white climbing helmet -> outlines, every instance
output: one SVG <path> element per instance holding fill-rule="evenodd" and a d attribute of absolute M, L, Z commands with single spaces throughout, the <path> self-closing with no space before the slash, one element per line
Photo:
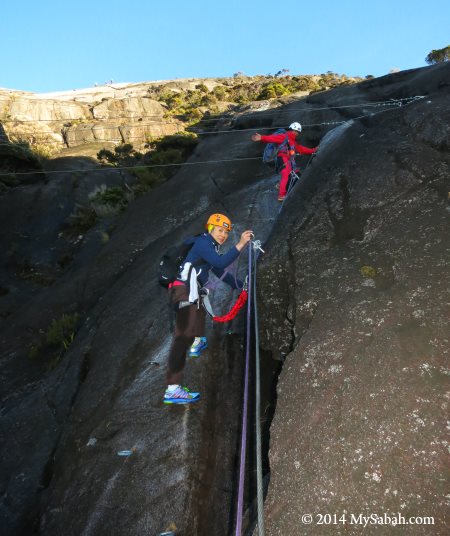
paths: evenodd
<path fill-rule="evenodd" d="M 299 132 L 303 131 L 302 130 L 302 127 L 300 123 L 299 122 L 295 122 L 289 125 L 289 129 L 292 130 Z"/>

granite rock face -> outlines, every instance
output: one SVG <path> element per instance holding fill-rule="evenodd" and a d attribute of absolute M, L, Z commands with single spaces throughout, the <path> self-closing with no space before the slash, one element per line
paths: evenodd
<path fill-rule="evenodd" d="M 102 141 L 106 144 L 131 143 L 139 147 L 143 145 L 148 137 L 154 138 L 175 133 L 184 129 L 180 121 L 165 118 L 166 109 L 157 101 L 150 98 L 146 95 L 149 85 L 143 85 L 138 89 L 127 86 L 119 91 L 103 91 L 92 89 L 83 93 L 77 92 L 63 92 L 55 94 L 37 94 L 0 90 L 0 121 L 10 140 L 22 140 L 38 146 L 47 146 L 53 151 Z"/>
<path fill-rule="evenodd" d="M 53 159 L 51 173 L 36 183 L 9 189 L 0 199 L 2 220 L 0 239 L 7 254 L 0 267 L 3 281 L 0 309 L 2 401 L 1 446 L 2 526 L 7 534 L 82 534 L 158 533 L 171 526 L 200 533 L 215 527 L 218 534 L 227 523 L 232 504 L 235 449 L 239 419 L 242 340 L 241 319 L 232 326 L 208 326 L 209 350 L 205 356 L 186 367 L 186 383 L 202 391 L 202 403 L 195 408 L 167 407 L 161 402 L 165 386 L 165 362 L 170 341 L 170 313 L 165 292 L 157 284 L 157 267 L 164 250 L 188 236 L 201 232 L 210 213 L 225 210 L 238 225 L 229 240 L 234 244 L 251 219 L 250 197 L 256 204 L 260 198 L 265 206 L 255 230 L 264 238 L 265 224 L 276 206 L 273 190 L 255 169 L 254 162 L 230 162 L 226 168 L 209 165 L 187 166 L 166 183 L 134 201 L 120 218 L 97 225 L 69 242 L 62 234 L 65 221 L 77 202 L 82 202 L 95 185 L 120 183 L 130 178 L 82 158 Z M 43 336 L 54 321 L 76 311 L 81 323 L 68 351 L 55 362 L 42 355 L 37 359 L 30 356 L 35 339 Z M 225 159 L 233 146 L 236 158 L 244 158 L 251 144 L 246 133 L 236 132 L 228 135 L 226 146 L 218 135 L 206 137 L 189 161 L 193 164 L 209 159 Z M 226 289 L 215 292 L 215 310 L 226 312 L 237 297 Z M 122 450 L 132 450 L 130 457 L 117 455 Z M 70 263 L 58 262 L 70 255 Z M 239 270 L 246 270 L 242 260 Z"/>
<path fill-rule="evenodd" d="M 450 282 L 450 210 L 447 197 L 450 190 L 449 161 L 449 66 L 409 74 L 408 91 L 427 96 L 414 104 L 342 125 L 323 139 L 319 153 L 292 194 L 270 240 L 269 254 L 260 268 L 261 308 L 278 312 L 262 318 L 263 346 L 284 363 L 277 387 L 277 407 L 271 430 L 270 456 L 271 480 L 265 508 L 267 534 L 360 534 L 362 529 L 360 514 L 371 518 L 367 533 L 392 534 L 395 529 L 386 523 L 386 515 L 396 520 L 432 516 L 435 524 L 408 526 L 408 534 L 448 534 L 448 454 Z M 376 84 L 389 92 L 389 76 Z M 326 104 L 338 105 L 334 99 Z"/>
<path fill-rule="evenodd" d="M 411 534 L 444 534 L 444 460 L 449 448 L 443 437 L 448 400 L 448 317 L 449 260 L 447 194 L 449 188 L 448 159 L 448 64 L 401 73 L 297 100 L 277 110 L 241 113 L 233 124 L 235 131 L 203 137 L 186 165 L 172 179 L 131 203 L 121 217 L 91 229 L 70 244 L 71 263 L 61 262 L 67 244 L 61 235 L 63 220 L 96 183 L 127 180 L 85 159 L 56 159 L 44 180 L 14 187 L 0 197 L 2 220 L 0 239 L 7 255 L 0 272 L 8 282 L 0 295 L 2 408 L 0 514 L 5 535 L 123 535 L 156 534 L 169 529 L 184 535 L 233 533 L 236 452 L 238 447 L 244 331 L 242 315 L 230 326 L 208 326 L 209 350 L 199 360 L 187 363 L 185 383 L 203 393 L 201 403 L 190 408 L 163 406 L 164 368 L 170 341 L 170 317 L 165 294 L 157 287 L 156 274 L 160 255 L 175 242 L 200 231 L 210 212 L 226 212 L 236 224 L 229 243 L 237 241 L 242 230 L 250 227 L 265 244 L 258 279 L 262 347 L 272 358 L 283 362 L 270 446 L 271 481 L 266 501 L 267 534 L 322 534 L 321 526 L 301 526 L 300 514 L 401 512 L 406 515 L 435 516 L 434 533 L 424 526 L 413 527 Z M 300 119 L 304 126 L 302 144 L 321 147 L 315 159 L 301 158 L 302 177 L 281 209 L 276 199 L 275 177 L 259 163 L 263 147 L 250 141 L 248 128 L 271 128 Z M 30 344 L 67 311 L 78 311 L 80 322 L 74 339 L 57 362 L 29 358 Z M 48 284 L 16 267 L 18 258 L 52 269 Z M 236 297 L 225 288 L 214 295 L 215 310 L 226 312 Z M 398 99 L 415 95 L 426 97 L 399 105 Z M 355 527 L 337 525 L 339 531 L 350 535 Z M 79 170 L 67 181 L 69 166 Z M 397 105 L 376 105 L 395 98 Z M 245 255 L 238 270 L 245 273 Z M 357 109 L 336 108 L 352 103 Z M 391 534 L 383 527 L 376 534 Z"/>

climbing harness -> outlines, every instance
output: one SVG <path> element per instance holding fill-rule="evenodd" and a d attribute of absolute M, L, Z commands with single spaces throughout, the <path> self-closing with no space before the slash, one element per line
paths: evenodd
<path fill-rule="evenodd" d="M 176 311 L 197 303 L 198 310 L 202 306 L 211 317 L 219 322 L 225 322 L 234 318 L 245 303 L 246 297 L 242 294 L 230 312 L 220 317 L 214 314 L 209 298 L 209 292 L 231 272 L 230 266 L 235 266 L 234 277 L 236 288 L 239 288 L 236 261 L 240 258 L 241 252 L 232 264 L 224 269 L 219 281 L 210 283 L 208 280 L 202 287 L 197 277 L 203 272 L 201 268 L 197 270 L 191 262 L 186 262 L 186 257 L 194 245 L 197 238 L 203 235 L 201 233 L 186 239 L 181 246 L 172 247 L 160 258 L 158 278 L 159 284 L 168 289 L 179 286 L 185 287 L 188 292 L 187 299 L 173 302 L 171 307 Z M 205 225 L 208 231 L 210 226 L 218 225 L 228 230 L 233 229 L 229 218 L 221 214 L 212 214 Z M 219 253 L 217 244 L 215 248 Z"/>
<path fill-rule="evenodd" d="M 289 194 L 297 183 L 301 177 L 297 173 L 296 167 L 292 165 L 296 162 L 294 158 L 291 164 L 292 170 L 290 174 L 289 179 L 288 186 L 285 198 L 283 200 L 278 213 L 280 213 L 287 198 Z M 310 165 L 316 153 L 312 153 L 309 158 L 308 162 L 305 167 L 302 173 L 304 174 Z"/>
<path fill-rule="evenodd" d="M 199 296 L 198 309 L 201 301 L 202 306 L 211 317 L 215 316 L 210 302 L 209 295 L 209 289 L 203 287 L 199 289 Z"/>
<path fill-rule="evenodd" d="M 300 178 L 298 174 L 299 170 L 296 165 L 295 156 L 293 156 L 290 163 L 291 165 L 291 171 L 289 175 L 287 192 L 286 197 L 290 191 Z"/>

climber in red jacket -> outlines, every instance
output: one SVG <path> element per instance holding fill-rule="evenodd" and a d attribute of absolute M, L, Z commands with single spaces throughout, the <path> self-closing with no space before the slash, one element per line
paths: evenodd
<path fill-rule="evenodd" d="M 302 128 L 300 123 L 294 122 L 289 126 L 287 131 L 283 133 L 270 135 L 261 135 L 258 133 L 253 134 L 251 138 L 255 142 L 260 141 L 267 143 L 272 143 L 279 144 L 277 155 L 276 169 L 281 172 L 281 179 L 279 187 L 279 201 L 284 201 L 286 196 L 289 177 L 295 163 L 295 154 L 312 154 L 316 152 L 318 148 L 308 148 L 297 143 L 297 139 Z"/>

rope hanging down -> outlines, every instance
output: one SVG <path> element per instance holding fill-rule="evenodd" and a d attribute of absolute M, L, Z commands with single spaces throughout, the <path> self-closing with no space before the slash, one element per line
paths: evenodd
<path fill-rule="evenodd" d="M 262 460 L 261 427 L 261 420 L 260 416 L 261 408 L 261 395 L 260 390 L 261 378 L 260 369 L 259 332 L 257 297 L 256 278 L 257 262 L 259 254 L 256 250 L 254 257 L 253 280 L 253 296 L 254 328 L 255 362 L 255 424 L 256 446 L 256 463 L 257 485 L 257 524 L 258 536 L 265 536 L 264 513 L 263 479 Z M 260 251 L 264 251 L 259 247 Z"/>
<path fill-rule="evenodd" d="M 242 536 L 245 473 L 247 442 L 247 421 L 249 389 L 249 372 L 251 349 L 251 330 L 252 326 L 251 319 L 251 311 L 253 306 L 255 317 L 255 343 L 259 348 L 258 324 L 256 308 L 256 275 L 256 263 L 258 256 L 257 250 L 264 253 L 259 240 L 252 240 L 252 246 L 248 250 L 248 290 L 247 317 L 246 350 L 242 418 L 241 441 L 237 508 L 235 534 L 237 536 Z M 259 361 L 256 365 L 257 382 L 256 380 L 256 393 L 255 397 L 256 401 L 257 409 L 256 413 L 258 422 L 256 426 L 257 442 L 256 446 L 257 460 L 258 504 L 258 531 L 259 536 L 264 536 L 263 503 L 262 465 L 261 450 L 261 432 L 259 424 L 260 416 L 260 393 L 259 352 L 257 347 L 256 359 Z"/>
<path fill-rule="evenodd" d="M 247 430 L 248 397 L 249 377 L 250 348 L 251 340 L 251 294 L 247 304 L 247 320 L 246 349 L 244 382 L 243 394 L 242 417 L 241 439 L 240 452 L 239 475 L 237 506 L 235 536 L 242 536 L 243 511 L 244 503 L 244 486 L 246 458 Z M 250 294 L 252 287 L 252 248 L 248 247 L 248 289 Z"/>
<path fill-rule="evenodd" d="M 219 322 L 226 322 L 231 320 L 235 318 L 240 309 L 244 306 L 247 301 L 248 297 L 248 292 L 243 289 L 237 300 L 230 311 L 226 314 L 222 316 L 214 316 L 212 321 Z"/>

